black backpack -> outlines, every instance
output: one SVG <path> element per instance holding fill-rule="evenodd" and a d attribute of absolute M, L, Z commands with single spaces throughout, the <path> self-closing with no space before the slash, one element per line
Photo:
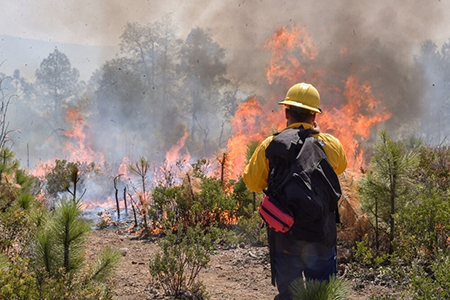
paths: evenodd
<path fill-rule="evenodd" d="M 264 153 L 269 161 L 269 170 L 268 187 L 265 191 L 266 195 L 277 200 L 282 205 L 284 210 L 288 211 L 294 218 L 294 223 L 289 234 L 300 240 L 320 243 L 331 247 L 336 245 L 336 224 L 339 220 L 338 209 L 338 201 L 342 195 L 338 177 L 331 166 L 323 149 L 323 143 L 311 135 L 316 132 L 310 129 L 301 128 L 289 128 L 277 134 Z"/>

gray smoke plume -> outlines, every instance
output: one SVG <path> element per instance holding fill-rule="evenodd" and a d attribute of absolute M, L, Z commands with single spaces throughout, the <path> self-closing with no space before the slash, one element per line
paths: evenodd
<path fill-rule="evenodd" d="M 78 43 L 85 37 L 84 43 L 116 46 L 118 50 L 114 59 L 108 59 L 97 66 L 98 69 L 84 86 L 84 91 L 67 101 L 66 106 L 80 109 L 86 122 L 85 132 L 92 150 L 103 154 L 108 163 L 118 165 L 124 156 L 130 156 L 133 162 L 145 155 L 155 166 L 163 161 L 166 153 L 187 131 L 190 136 L 182 153 L 189 151 L 193 158 L 212 157 L 218 149 L 225 147 L 227 139 L 231 133 L 230 121 L 239 103 L 255 93 L 278 110 L 276 102 L 284 96 L 288 87 L 299 81 L 307 81 L 319 87 L 325 108 L 338 108 L 347 100 L 342 96 L 348 76 L 355 76 L 360 84 L 369 84 L 373 95 L 380 101 L 379 109 L 392 113 L 391 119 L 380 125 L 395 131 L 394 135 L 401 136 L 412 133 L 424 134 L 418 126 L 430 107 L 423 103 L 429 100 L 431 85 L 438 77 L 429 66 L 418 63 L 421 46 L 428 38 L 441 44 L 443 32 L 448 32 L 446 16 L 450 4 L 437 1 L 408 0 L 400 4 L 388 0 L 377 1 L 269 1 L 265 0 L 215 1 L 198 0 L 184 1 L 109 1 L 107 3 L 84 1 L 43 1 L 38 13 L 48 12 L 53 7 L 62 17 L 38 22 L 33 14 L 26 12 L 23 22 L 35 27 L 41 37 L 57 28 L 64 34 L 55 40 Z M 22 133 L 15 136 L 15 149 L 24 166 L 26 159 L 26 144 L 30 146 L 31 168 L 41 159 L 66 158 L 70 155 L 61 146 L 72 139 L 63 135 L 71 127 L 61 114 L 59 122 L 54 122 L 39 112 L 39 103 L 24 90 L 32 91 L 33 79 L 29 79 L 30 87 L 20 87 L 21 100 L 10 111 L 11 128 L 21 129 Z M 305 75 L 269 85 L 265 73 L 272 55 L 264 45 L 283 26 L 289 28 L 305 28 L 318 50 L 316 59 L 311 60 L 294 53 L 305 70 Z M 433 95 L 447 95 L 448 87 L 441 82 L 434 89 Z"/>
<path fill-rule="evenodd" d="M 397 129 L 406 123 L 417 120 L 423 112 L 421 100 L 426 92 L 424 73 L 414 64 L 414 55 L 418 52 L 420 44 L 436 35 L 445 28 L 445 12 L 447 5 L 439 1 L 407 1 L 401 4 L 390 1 L 285 1 L 278 3 L 271 1 L 226 1 L 219 5 L 213 5 L 208 1 L 197 1 L 186 14 L 200 19 L 199 23 L 211 28 L 218 40 L 229 49 L 229 71 L 232 76 L 262 96 L 268 93 L 274 93 L 273 89 L 278 87 L 268 85 L 264 74 L 268 60 L 268 52 L 262 50 L 265 41 L 280 26 L 297 24 L 301 27 L 305 26 L 319 50 L 320 55 L 309 68 L 306 77 L 298 80 L 314 81 L 314 70 L 320 69 L 332 75 L 326 77 L 327 82 L 318 83 L 322 86 L 332 85 L 342 87 L 345 76 L 354 75 L 362 82 L 368 82 L 372 87 L 373 93 L 392 114 L 392 118 L 386 124 L 387 128 Z M 323 100 L 338 105 L 337 96 L 324 92 Z M 348 55 L 342 57 L 339 53 L 343 47 L 349 48 Z M 274 92 L 281 98 L 286 91 L 284 87 Z M 199 13 L 204 9 L 208 14 Z M 294 84 L 290 81 L 287 86 Z"/>

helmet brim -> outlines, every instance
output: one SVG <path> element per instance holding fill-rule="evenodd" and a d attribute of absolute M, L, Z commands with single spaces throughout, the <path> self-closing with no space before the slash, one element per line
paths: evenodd
<path fill-rule="evenodd" d="M 288 100 L 284 100 L 280 102 L 277 104 L 282 105 L 293 106 L 304 109 L 310 110 L 317 113 L 321 114 L 322 112 L 323 111 L 319 108 L 315 108 L 298 102 Z"/>

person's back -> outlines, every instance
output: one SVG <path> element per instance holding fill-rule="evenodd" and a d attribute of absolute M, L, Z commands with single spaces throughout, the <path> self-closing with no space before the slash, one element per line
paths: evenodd
<path fill-rule="evenodd" d="M 304 276 L 308 279 L 325 280 L 337 272 L 336 265 L 336 224 L 327 235 L 326 242 L 320 239 L 316 243 L 309 237 L 315 233 L 304 232 L 304 237 L 294 229 L 282 234 L 269 229 L 269 242 L 271 254 L 272 271 L 280 293 L 275 299 L 291 299 L 289 288 L 290 283 L 297 278 Z M 338 139 L 329 134 L 318 132 L 315 113 L 320 113 L 320 97 L 317 91 L 312 85 L 301 83 L 294 86 L 289 90 L 285 100 L 279 103 L 287 106 L 285 112 L 288 127 L 278 135 L 282 135 L 297 128 L 302 130 L 311 131 L 312 135 L 319 143 L 326 155 L 327 161 L 337 175 L 345 170 L 347 164 L 346 157 L 341 144 Z M 269 174 L 282 163 L 271 154 L 271 148 L 275 148 L 273 143 L 277 136 L 273 135 L 263 141 L 255 151 L 244 171 L 244 180 L 250 190 L 260 192 L 268 188 Z M 294 211 L 293 214 L 299 218 L 299 214 Z M 283 198 L 289 198 L 288 196 L 284 195 Z"/>

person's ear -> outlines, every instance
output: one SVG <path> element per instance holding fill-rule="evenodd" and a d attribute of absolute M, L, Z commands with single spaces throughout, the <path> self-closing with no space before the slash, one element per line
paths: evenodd
<path fill-rule="evenodd" d="M 289 118 L 289 110 L 286 106 L 285 111 L 285 117 L 287 121 Z"/>

